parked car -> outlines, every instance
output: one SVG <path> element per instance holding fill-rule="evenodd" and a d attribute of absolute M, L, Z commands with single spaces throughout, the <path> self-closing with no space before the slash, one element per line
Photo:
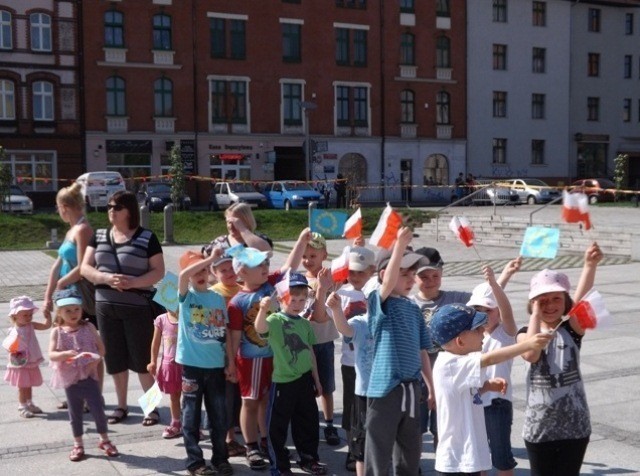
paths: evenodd
<path fill-rule="evenodd" d="M 32 201 L 18 185 L 10 185 L 9 195 L 4 198 L 2 205 L 2 212 L 14 213 L 32 214 L 34 209 Z"/>
<path fill-rule="evenodd" d="M 270 207 L 288 210 L 292 208 L 306 208 L 310 202 L 314 201 L 318 202 L 318 208 L 323 205 L 322 195 L 305 182 L 299 181 L 276 181 L 267 185 L 264 192 Z"/>
<path fill-rule="evenodd" d="M 88 208 L 106 208 L 109 199 L 114 193 L 121 190 L 125 190 L 125 185 L 124 180 L 120 173 L 115 171 L 99 171 L 95 172 L 89 172 L 81 175 L 76 180 L 82 187 L 81 192 Z"/>
<path fill-rule="evenodd" d="M 476 190 L 480 187 L 485 186 L 480 192 L 470 198 L 471 202 L 475 205 L 482 205 L 486 204 L 497 205 L 515 205 L 519 203 L 519 198 L 517 193 L 509 187 L 502 185 L 498 185 L 497 181 L 481 179 L 475 181 L 476 187 L 472 190 Z M 491 186 L 492 183 L 496 185 Z"/>
<path fill-rule="evenodd" d="M 587 195 L 590 204 L 594 204 L 598 202 L 609 202 L 615 200 L 616 186 L 613 181 L 606 178 L 590 178 L 575 181 L 572 185 L 570 191 L 575 192 L 583 193 Z"/>
<path fill-rule="evenodd" d="M 150 211 L 163 211 L 165 206 L 172 203 L 171 194 L 171 184 L 166 182 L 146 182 L 141 184 L 137 193 L 138 202 L 141 206 L 146 205 Z M 180 209 L 187 210 L 191 209 L 191 200 L 189 196 L 185 194 L 180 201 Z"/>
<path fill-rule="evenodd" d="M 532 178 L 524 178 L 522 179 L 512 179 L 501 181 L 500 184 L 504 183 L 517 193 L 520 203 L 534 204 L 547 203 L 553 201 L 561 196 L 561 192 L 557 189 L 548 185 L 548 184 L 541 180 Z"/>
<path fill-rule="evenodd" d="M 251 183 L 245 182 L 218 182 L 213 185 L 210 193 L 209 204 L 209 209 L 225 209 L 236 203 L 246 203 L 253 208 L 267 207 L 267 199 L 264 195 L 257 191 Z"/>

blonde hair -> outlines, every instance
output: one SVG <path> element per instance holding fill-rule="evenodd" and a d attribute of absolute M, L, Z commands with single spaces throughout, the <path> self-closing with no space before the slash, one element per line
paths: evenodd
<path fill-rule="evenodd" d="M 244 203 L 233 203 L 225 212 L 225 217 L 234 216 L 238 218 L 243 221 L 247 228 L 252 232 L 257 228 L 257 224 L 252 212 L 251 208 L 248 204 Z"/>
<path fill-rule="evenodd" d="M 85 205 L 84 199 L 81 192 L 82 186 L 76 182 L 71 185 L 63 188 L 59 190 L 56 196 L 56 201 L 67 207 L 76 209 L 83 210 Z"/>
<path fill-rule="evenodd" d="M 60 312 L 61 308 L 63 308 L 66 306 L 57 306 L 55 310 L 55 316 L 53 319 L 53 325 L 58 327 L 63 325 L 64 324 L 64 320 L 61 313 Z M 78 321 L 78 325 L 86 325 L 88 321 L 82 318 Z"/>

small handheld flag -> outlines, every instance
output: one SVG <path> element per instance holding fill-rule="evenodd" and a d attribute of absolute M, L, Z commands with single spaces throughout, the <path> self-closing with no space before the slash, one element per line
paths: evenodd
<path fill-rule="evenodd" d="M 343 232 L 347 218 L 347 214 L 342 212 L 325 210 L 323 209 L 312 209 L 310 216 L 310 228 L 312 232 L 316 232 L 321 234 L 325 237 L 339 237 Z"/>
<path fill-rule="evenodd" d="M 469 221 L 466 217 L 460 217 L 454 216 L 449 224 L 449 227 L 463 244 L 467 247 L 473 246 L 474 242 L 474 234 Z"/>
<path fill-rule="evenodd" d="M 342 254 L 337 258 L 332 260 L 331 265 L 331 271 L 332 277 L 334 282 L 341 283 L 347 280 L 349 273 L 349 256 L 351 248 L 347 245 L 343 250 Z"/>
<path fill-rule="evenodd" d="M 563 192 L 562 220 L 568 223 L 583 223 L 586 230 L 588 230 L 592 228 L 588 206 L 588 197 L 582 193 L 570 193 L 565 190 Z"/>
<path fill-rule="evenodd" d="M 604 300 L 598 291 L 591 289 L 583 298 L 570 309 L 568 315 L 575 317 L 580 325 L 584 329 L 591 329 L 607 327 L 611 324 L 612 319 L 611 315 L 604 305 Z"/>
<path fill-rule="evenodd" d="M 528 227 L 525 232 L 520 251 L 520 256 L 534 258 L 539 258 L 554 259 L 558 253 L 560 230 L 556 228 L 546 227 Z"/>
<path fill-rule="evenodd" d="M 285 305 L 289 303 L 291 295 L 290 294 L 290 268 L 285 274 L 283 278 L 277 283 L 276 283 L 275 287 L 277 295 L 280 299 Z"/>
<path fill-rule="evenodd" d="M 361 210 L 359 207 L 348 219 L 345 223 L 344 228 L 343 237 L 350 239 L 356 239 L 362 235 L 362 219 Z"/>
<path fill-rule="evenodd" d="M 387 204 L 369 241 L 370 245 L 386 249 L 391 249 L 396 240 L 397 234 L 402 224 L 402 219 L 399 213 L 393 210 L 391 206 Z"/>

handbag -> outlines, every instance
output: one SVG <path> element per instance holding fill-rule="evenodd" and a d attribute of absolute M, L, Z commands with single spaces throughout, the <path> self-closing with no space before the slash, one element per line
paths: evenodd
<path fill-rule="evenodd" d="M 12 367 L 17 367 L 17 368 L 25 366 L 28 362 L 28 345 L 19 335 L 15 328 L 12 328 L 7 336 L 2 343 L 2 347 L 9 352 L 9 362 Z"/>

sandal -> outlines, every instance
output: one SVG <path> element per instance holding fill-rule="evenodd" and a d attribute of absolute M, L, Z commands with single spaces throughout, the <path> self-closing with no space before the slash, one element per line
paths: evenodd
<path fill-rule="evenodd" d="M 250 470 L 261 470 L 265 469 L 268 465 L 267 461 L 263 460 L 262 453 L 257 449 L 253 449 L 248 451 L 246 455 L 247 460 L 249 464 Z"/>
<path fill-rule="evenodd" d="M 127 418 L 128 416 L 128 409 L 124 409 L 120 407 L 114 409 L 112 413 L 108 418 L 108 424 L 117 424 L 121 422 Z"/>
<path fill-rule="evenodd" d="M 69 460 L 73 462 L 77 462 L 83 459 L 85 455 L 84 448 L 84 447 L 80 445 L 81 446 L 74 446 L 70 453 L 69 454 Z"/>
<path fill-rule="evenodd" d="M 103 451 L 106 456 L 110 457 L 114 457 L 119 455 L 119 453 L 115 445 L 112 444 L 110 440 L 106 440 L 108 441 L 100 441 L 98 448 Z"/>
<path fill-rule="evenodd" d="M 246 455 L 246 448 L 235 440 L 230 440 L 232 441 L 226 442 L 226 445 L 229 458 L 230 457 L 242 456 Z"/>
<path fill-rule="evenodd" d="M 354 456 L 349 452 L 348 451 L 345 465 L 345 469 L 350 472 L 356 472 L 356 460 Z"/>
<path fill-rule="evenodd" d="M 161 436 L 165 439 L 170 439 L 178 437 L 182 435 L 182 431 L 180 426 L 168 425 L 164 430 Z"/>
<path fill-rule="evenodd" d="M 319 461 L 310 460 L 305 462 L 299 461 L 299 466 L 303 471 L 313 475 L 318 475 L 318 476 L 327 474 L 327 466 L 318 462 Z"/>
<path fill-rule="evenodd" d="M 160 420 L 159 414 L 157 410 L 153 410 L 142 420 L 142 425 L 146 427 L 155 425 L 159 423 L 159 418 Z"/>
<path fill-rule="evenodd" d="M 57 405 L 57 409 L 62 410 L 68 409 L 68 404 L 66 400 L 61 402 Z"/>
<path fill-rule="evenodd" d="M 35 416 L 34 413 L 29 410 L 28 407 L 22 407 L 20 408 L 19 409 L 19 415 L 24 418 L 32 418 Z"/>

